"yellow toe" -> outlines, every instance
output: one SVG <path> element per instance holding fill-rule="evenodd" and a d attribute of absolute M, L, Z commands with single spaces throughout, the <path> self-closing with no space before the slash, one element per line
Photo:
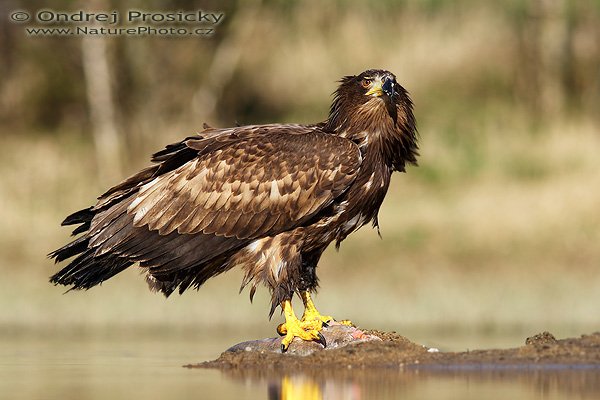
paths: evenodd
<path fill-rule="evenodd" d="M 317 321 L 321 323 L 321 324 L 326 323 L 324 324 L 331 322 L 329 321 L 333 321 L 333 317 L 325 315 L 321 315 L 316 309 L 312 310 L 307 309 L 303 315 L 301 320 L 304 321 Z"/>
<path fill-rule="evenodd" d="M 321 315 L 319 311 L 316 308 L 313 302 L 309 291 L 301 292 L 301 297 L 303 301 L 305 308 L 304 313 L 302 317 L 302 321 L 320 321 L 323 325 L 333 321 L 336 321 L 332 316 L 328 315 Z M 349 326 L 355 326 L 352 322 L 348 320 L 343 320 L 341 321 L 337 321 L 341 324 Z"/>
<path fill-rule="evenodd" d="M 326 344 L 325 339 L 321 333 L 323 323 L 321 320 L 313 319 L 306 321 L 299 320 L 295 315 L 289 301 L 285 301 L 281 304 L 285 314 L 286 322 L 278 326 L 277 330 L 280 335 L 284 336 L 281 343 L 282 352 L 285 352 L 296 337 L 306 341 L 315 341 L 321 343 L 325 348 Z"/>

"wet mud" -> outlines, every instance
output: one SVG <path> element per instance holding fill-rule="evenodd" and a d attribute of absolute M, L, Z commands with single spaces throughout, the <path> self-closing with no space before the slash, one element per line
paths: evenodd
<path fill-rule="evenodd" d="M 466 370 L 563 369 L 575 369 L 600 370 L 600 332 L 579 337 L 558 340 L 548 331 L 524 339 L 524 345 L 516 348 L 476 350 L 460 352 L 444 352 L 415 343 L 394 332 L 385 332 L 374 330 L 362 330 L 341 325 L 334 325 L 322 330 L 329 346 L 324 348 L 318 343 L 304 342 L 296 338 L 287 353 L 281 353 L 280 346 L 281 338 L 271 338 L 240 343 L 223 352 L 218 359 L 187 365 L 188 368 L 213 368 L 231 371 L 240 370 L 247 374 L 254 370 L 263 374 L 302 370 L 308 372 L 317 370 L 386 369 L 415 370 Z"/>

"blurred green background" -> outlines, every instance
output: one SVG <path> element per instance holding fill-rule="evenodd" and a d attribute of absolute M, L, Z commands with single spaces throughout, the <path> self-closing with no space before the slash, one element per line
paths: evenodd
<path fill-rule="evenodd" d="M 150 153 L 201 129 L 204 122 L 216 127 L 269 122 L 313 123 L 325 119 L 337 79 L 372 67 L 391 70 L 412 95 L 421 136 L 421 166 L 396 175 L 379 216 L 383 240 L 368 226 L 344 241 L 339 252 L 329 248 L 320 264 L 321 290 L 315 300 L 324 313 L 351 319 L 365 327 L 397 330 L 402 333 L 424 332 L 440 341 L 453 333 L 534 333 L 548 328 L 560 336 L 589 332 L 600 327 L 600 1 L 537 0 L 471 1 L 194 1 L 12 1 L 1 2 L 0 41 L 0 222 L 0 329 L 3 333 L 92 332 L 189 332 L 202 336 L 207 332 L 235 331 L 248 340 L 253 335 L 271 335 L 280 317 L 267 321 L 269 295 L 264 288 L 250 305 L 247 292 L 237 295 L 242 273 L 234 270 L 209 281 L 198 293 L 194 291 L 167 299 L 149 292 L 135 267 L 90 291 L 65 294 L 63 288 L 50 285 L 47 277 L 57 269 L 44 255 L 68 241 L 69 230 L 58 226 L 66 214 L 92 204 L 96 196 L 117 181 L 147 165 Z M 11 22 L 8 16 L 12 10 L 34 11 L 45 8 L 57 10 L 202 10 L 223 12 L 227 15 L 211 37 L 39 37 L 27 35 L 23 28 L 40 24 Z"/>

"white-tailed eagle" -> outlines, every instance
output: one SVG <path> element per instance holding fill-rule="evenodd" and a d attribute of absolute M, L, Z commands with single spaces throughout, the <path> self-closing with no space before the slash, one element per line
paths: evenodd
<path fill-rule="evenodd" d="M 137 263 L 145 271 L 150 288 L 169 295 L 176 290 L 180 293 L 191 287 L 198 288 L 208 279 L 237 266 L 246 272 L 241 288 L 250 285 L 251 298 L 260 282 L 272 292 L 271 316 L 278 306 L 282 307 L 286 321 L 277 328 L 282 336 L 282 351 L 286 350 L 295 337 L 325 343 L 320 331 L 331 317 L 320 315 L 309 296 L 317 287 L 316 266 L 324 250 L 334 240 L 337 245 L 352 232 L 369 222 L 376 226 L 378 211 L 387 191 L 393 171 L 405 171 L 405 164 L 415 164 L 418 153 L 416 126 L 411 99 L 392 73 L 382 70 L 368 70 L 358 75 L 342 77 L 327 119 L 315 125 L 271 124 L 219 129 L 209 128 L 153 155 L 154 164 L 112 188 L 100 197 L 95 205 L 68 216 L 62 225 L 79 225 L 73 232 L 78 238 L 49 255 L 57 262 L 72 258 L 67 266 L 51 277 L 51 282 L 77 289 L 89 289 Z M 290 302 L 297 292 L 306 306 L 301 320 L 295 316 Z"/>

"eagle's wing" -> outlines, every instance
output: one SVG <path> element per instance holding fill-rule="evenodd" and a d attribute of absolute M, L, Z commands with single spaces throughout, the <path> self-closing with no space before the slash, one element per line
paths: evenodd
<path fill-rule="evenodd" d="M 329 205 L 349 187 L 355 178 L 362 161 L 358 147 L 349 140 L 324 133 L 317 128 L 294 125 L 271 125 L 259 127 L 241 127 L 189 138 L 156 154 L 153 160 L 158 164 L 141 171 L 105 193 L 94 207 L 74 213 L 62 223 L 67 225 L 81 223 L 74 233 L 86 233 L 79 238 L 50 254 L 58 262 L 77 255 L 75 259 L 52 278 L 52 282 L 72 285 L 76 288 L 88 288 L 107 279 L 135 262 L 149 269 L 150 274 L 161 283 L 154 286 L 168 295 L 178 286 L 181 292 L 192 284 L 197 287 L 210 277 L 224 271 L 227 257 L 256 238 L 273 235 L 303 225 Z M 189 273 L 189 268 L 198 269 L 195 275 Z"/>
<path fill-rule="evenodd" d="M 173 145 L 154 155 L 155 166 L 147 168 L 116 186 L 100 197 L 96 206 L 75 213 L 66 218 L 63 225 L 82 224 L 73 232 L 85 234 L 50 254 L 57 262 L 76 256 L 68 265 L 50 279 L 54 282 L 81 288 L 89 288 L 107 279 L 136 262 L 148 269 L 154 280 L 152 286 L 168 295 L 179 286 L 180 293 L 191 285 L 198 287 L 207 279 L 225 270 L 227 257 L 256 238 L 272 235 L 303 225 L 329 205 L 349 187 L 355 178 L 362 161 L 358 147 L 349 140 L 322 132 L 315 126 L 281 125 L 243 127 L 205 132 Z"/>
<path fill-rule="evenodd" d="M 199 156 L 176 169 L 158 177 L 142 186 L 129 204 L 127 212 L 133 216 L 133 224 L 136 228 L 145 226 L 161 235 L 167 235 L 175 231 L 180 234 L 204 234 L 247 239 L 271 235 L 293 228 L 317 213 L 345 191 L 354 179 L 361 162 L 360 152 L 353 142 L 312 129 L 308 132 L 294 133 L 299 127 L 268 128 L 263 133 L 243 137 L 239 132 L 219 138 L 217 144 L 209 139 L 190 139 L 185 142 L 186 146 L 199 152 Z"/>

